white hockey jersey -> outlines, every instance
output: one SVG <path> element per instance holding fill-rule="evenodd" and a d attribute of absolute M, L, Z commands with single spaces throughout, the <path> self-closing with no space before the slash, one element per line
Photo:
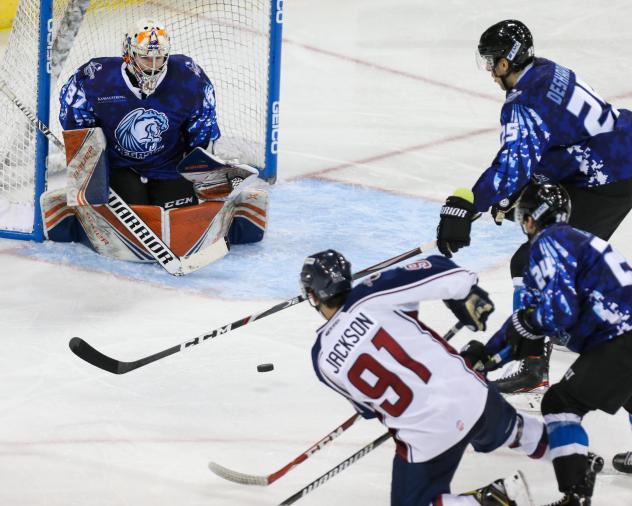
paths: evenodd
<path fill-rule="evenodd" d="M 319 330 L 312 352 L 314 368 L 319 379 L 336 391 L 349 399 L 359 412 L 367 418 L 378 417 L 391 431 L 397 443 L 397 453 L 410 462 L 424 462 L 442 453 L 463 439 L 473 427 L 484 410 L 488 391 L 485 380 L 469 368 L 455 350 L 444 340 L 417 318 L 418 303 L 425 300 L 464 299 L 477 281 L 477 275 L 441 256 L 432 256 L 402 267 L 374 275 L 353 289 L 343 307 Z"/>

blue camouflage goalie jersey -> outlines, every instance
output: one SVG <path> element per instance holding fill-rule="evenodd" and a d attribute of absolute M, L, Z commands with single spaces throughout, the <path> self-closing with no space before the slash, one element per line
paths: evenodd
<path fill-rule="evenodd" d="M 535 239 L 530 248 L 529 261 L 524 279 L 526 290 L 523 296 L 523 307 L 534 309 L 529 318 L 538 331 L 553 338 L 573 351 L 580 352 L 632 330 L 632 270 L 626 260 L 606 242 L 595 236 L 564 224 L 558 224 L 546 228 Z"/>
<path fill-rule="evenodd" d="M 501 112 L 501 147 L 491 165 L 481 176 L 472 189 L 477 210 L 484 212 L 493 204 L 516 193 L 527 183 L 532 174 L 541 174 L 556 182 L 579 187 L 594 187 L 632 178 L 632 111 L 617 109 L 607 102 L 570 70 L 546 59 L 537 58 L 525 70 L 514 87 L 508 91 Z"/>
<path fill-rule="evenodd" d="M 190 58 L 183 55 L 172 55 L 169 59 L 167 71 L 162 75 L 154 93 L 144 98 L 131 82 L 120 57 L 94 58 L 78 69 L 63 86 L 60 95 L 60 122 L 64 130 L 98 127 L 102 128 L 107 140 L 110 169 L 129 168 L 144 176 L 154 179 L 175 179 L 179 177 L 176 168 L 183 155 L 196 147 L 206 148 L 210 142 L 219 138 L 220 132 L 217 122 L 215 95 L 212 83 L 199 66 Z"/>

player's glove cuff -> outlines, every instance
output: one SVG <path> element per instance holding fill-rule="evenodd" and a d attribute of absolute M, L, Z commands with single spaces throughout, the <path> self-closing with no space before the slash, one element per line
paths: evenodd
<path fill-rule="evenodd" d="M 522 309 L 513 313 L 511 319 L 512 325 L 514 329 L 519 335 L 521 337 L 526 339 L 535 340 L 544 338 L 545 336 L 536 332 L 528 321 L 526 310 Z"/>
<path fill-rule="evenodd" d="M 544 335 L 535 330 L 529 322 L 527 311 L 524 309 L 514 312 L 507 327 L 506 339 L 511 348 L 511 356 L 514 358 L 523 358 L 532 355 L 540 355 L 543 351 L 544 339 Z"/>

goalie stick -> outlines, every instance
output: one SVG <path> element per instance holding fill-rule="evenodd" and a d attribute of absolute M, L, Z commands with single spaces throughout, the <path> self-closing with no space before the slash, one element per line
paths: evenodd
<path fill-rule="evenodd" d="M 214 462 L 210 462 L 208 466 L 211 471 L 218 476 L 229 481 L 245 485 L 268 486 L 286 474 L 295 467 L 311 457 L 316 452 L 335 439 L 359 419 L 359 414 L 355 414 L 344 422 L 290 462 L 280 469 L 266 476 L 248 474 L 232 470 Z M 465 325 L 458 321 L 443 337 L 448 342 Z"/>
<path fill-rule="evenodd" d="M 119 361 L 104 354 L 79 337 L 73 337 L 69 342 L 69 346 L 72 352 L 83 360 L 99 368 L 114 374 L 124 374 L 176 353 L 186 350 L 205 341 L 226 333 L 300 303 L 307 299 L 300 295 L 280 303 L 262 312 L 254 314 L 220 327 L 194 338 L 156 353 L 134 361 Z M 433 248 L 437 245 L 433 241 L 386 260 L 358 272 L 353 275 L 354 280 L 361 278 L 374 273 Z"/>
<path fill-rule="evenodd" d="M 386 432 L 375 440 L 370 443 L 325 473 L 279 504 L 279 506 L 283 506 L 292 504 L 322 485 L 329 480 L 379 446 L 387 440 L 391 438 L 390 432 Z"/>

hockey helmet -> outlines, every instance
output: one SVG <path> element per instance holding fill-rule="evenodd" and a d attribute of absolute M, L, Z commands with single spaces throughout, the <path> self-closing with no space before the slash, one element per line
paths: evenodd
<path fill-rule="evenodd" d="M 166 71 L 170 50 L 170 39 L 164 24 L 153 19 L 144 19 L 136 23 L 132 29 L 125 34 L 123 46 L 123 56 L 128 68 L 137 79 L 142 92 L 148 95 L 154 92 L 161 75 Z"/>
<path fill-rule="evenodd" d="M 534 51 L 532 34 L 525 24 L 517 20 L 503 20 L 493 25 L 483 32 L 479 41 L 478 48 L 479 66 L 489 71 L 493 70 L 500 58 L 508 59 L 510 71 L 520 70 L 533 61 Z"/>
<path fill-rule="evenodd" d="M 547 180 L 536 180 L 529 183 L 522 192 L 515 207 L 515 221 L 520 224 L 525 232 L 524 221 L 528 216 L 532 217 L 536 224 L 537 229 L 540 230 L 555 223 L 568 223 L 571 212 L 571 201 L 569 195 L 562 185 L 551 182 Z"/>
<path fill-rule="evenodd" d="M 336 296 L 347 292 L 351 290 L 352 283 L 351 265 L 342 254 L 332 249 L 324 251 L 308 256 L 305 260 L 300 275 L 300 283 L 302 295 L 314 306 L 317 306 L 311 296 L 313 294 L 322 302 L 326 302 Z"/>

